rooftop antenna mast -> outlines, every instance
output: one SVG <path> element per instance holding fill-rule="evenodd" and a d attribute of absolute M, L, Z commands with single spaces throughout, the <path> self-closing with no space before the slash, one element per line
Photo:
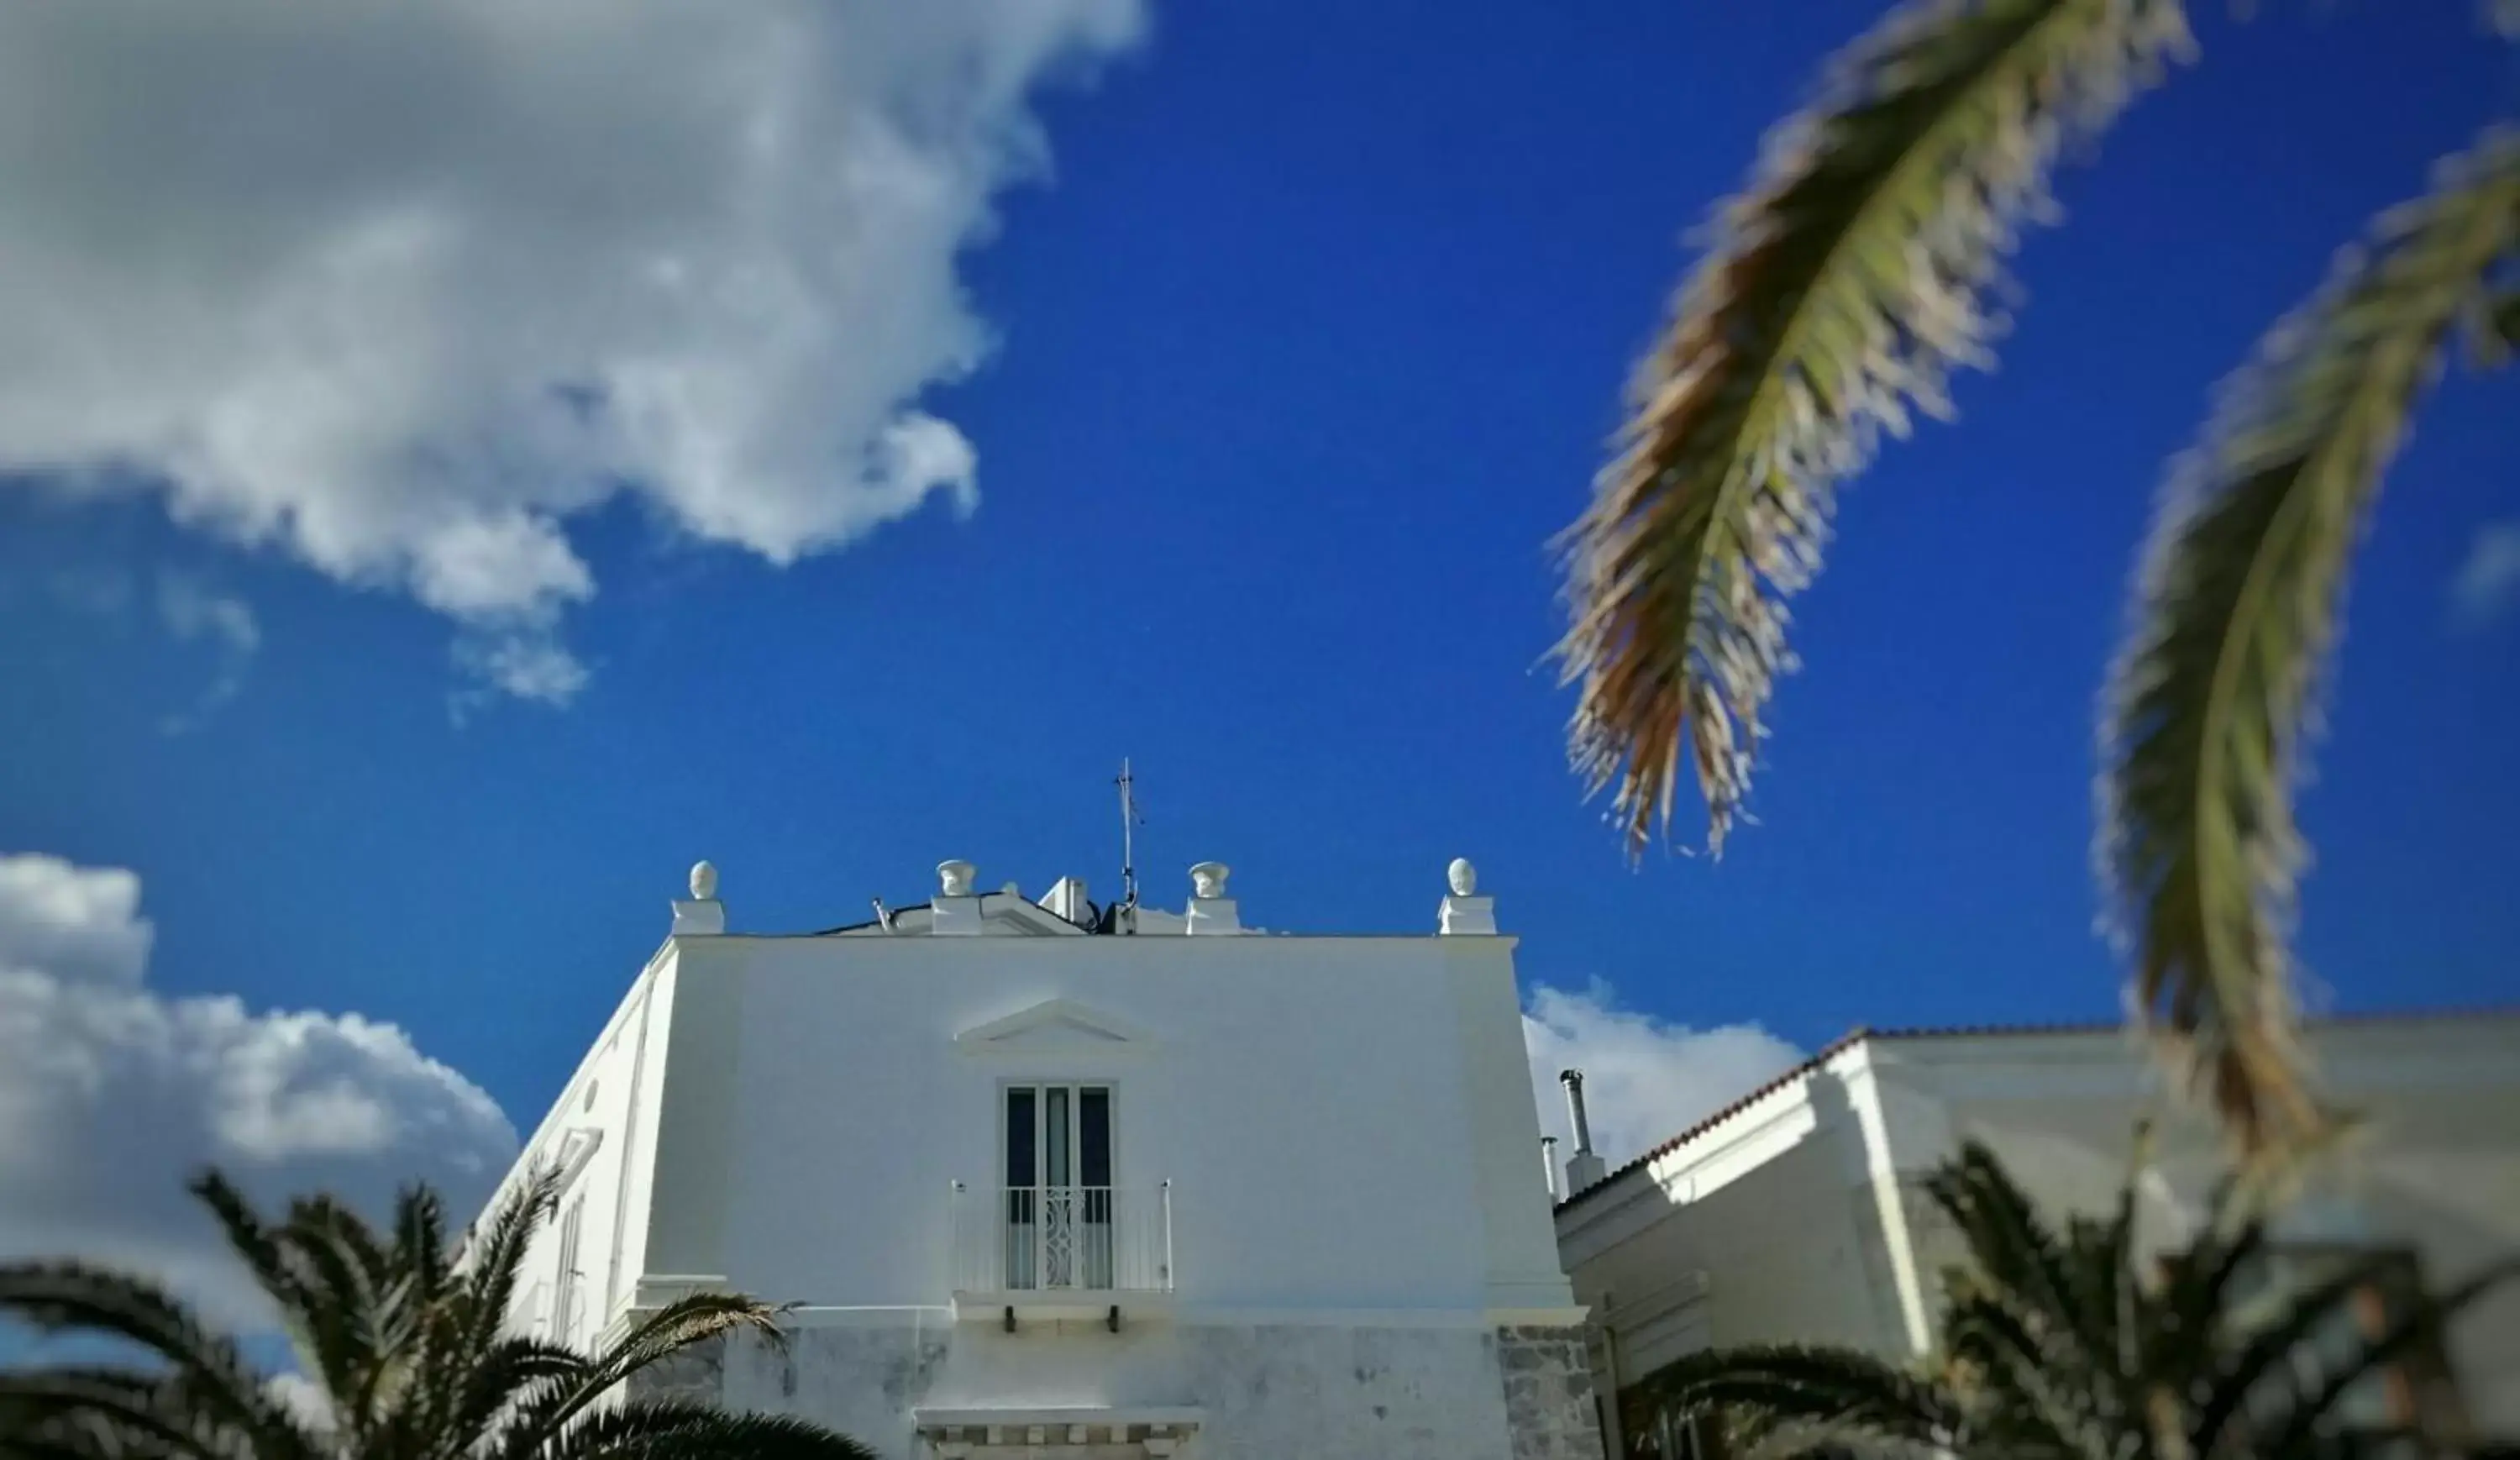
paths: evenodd
<path fill-rule="evenodd" d="M 1119 791 L 1123 837 L 1123 907 L 1126 911 L 1126 931 L 1135 932 L 1135 912 L 1139 904 L 1139 891 L 1134 863 L 1134 828 L 1143 822 L 1134 795 L 1134 780 L 1129 759 L 1124 757 L 1122 769 L 1114 783 Z"/>

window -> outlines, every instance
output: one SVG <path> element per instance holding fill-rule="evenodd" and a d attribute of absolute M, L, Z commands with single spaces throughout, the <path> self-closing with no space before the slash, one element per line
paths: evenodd
<path fill-rule="evenodd" d="M 1112 1286 L 1114 1197 L 1112 1182 L 1111 1090 L 1105 1085 L 1008 1085 L 1004 1097 L 1005 1274 L 1009 1289 L 1063 1288 L 1107 1289 Z"/>
<path fill-rule="evenodd" d="M 579 1314 L 582 1284 L 578 1266 L 584 1197 L 582 1193 L 568 1205 L 559 1231 L 559 1251 L 556 1287 L 558 1298 L 554 1339 L 564 1346 L 576 1341 L 575 1325 Z"/>

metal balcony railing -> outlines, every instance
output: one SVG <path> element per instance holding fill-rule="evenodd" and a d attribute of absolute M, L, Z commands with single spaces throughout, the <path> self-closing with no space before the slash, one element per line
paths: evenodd
<path fill-rule="evenodd" d="M 1147 1190 L 1098 1186 L 971 1187 L 957 1181 L 952 1188 L 953 1289 L 962 1294 L 1024 1294 L 1164 1293 L 1174 1288 L 1169 1180 Z"/>

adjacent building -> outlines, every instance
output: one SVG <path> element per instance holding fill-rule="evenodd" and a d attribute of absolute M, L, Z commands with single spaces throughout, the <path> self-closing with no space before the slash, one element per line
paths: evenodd
<path fill-rule="evenodd" d="M 635 981 L 518 1162 L 564 1171 L 559 1215 L 536 1245 L 514 1322 L 581 1344 L 688 1290 L 732 1289 L 794 1306 L 785 1354 L 748 1341 L 698 1353 L 652 1377 L 650 1387 L 820 1419 L 899 1457 L 1029 1454 L 1596 1460 L 1600 1451 L 1577 1308 L 1559 1265 L 1521 1035 L 1512 950 L 1466 862 L 1456 861 L 1424 934 L 1322 935 L 1245 928 L 1222 864 L 1200 864 L 1182 911 L 1094 903 L 1074 879 L 1037 897 L 979 890 L 971 863 L 945 862 L 931 900 L 851 926 L 790 935 L 730 932 L 714 870 L 702 863 L 664 941 Z"/>
<path fill-rule="evenodd" d="M 1859 1031 L 1615 1171 L 1579 1170 L 1555 1215 L 1562 1258 L 1594 1319 L 1591 1352 L 1611 1454 L 1693 1449 L 1700 1436 L 1648 1433 L 1636 1409 L 1608 1399 L 1688 1351 L 1772 1340 L 1842 1343 L 1904 1358 L 1934 1347 L 1940 1271 L 1960 1255 L 1957 1240 L 1920 1187 L 1924 1174 L 1970 1138 L 1986 1143 L 2049 1209 L 2108 1210 L 2127 1176 L 2132 1131 L 2139 1116 L 2166 1114 L 2154 1068 L 2121 1027 Z M 2341 1021 L 2314 1026 L 2310 1036 L 2325 1094 L 2365 1121 L 2360 1136 L 2280 1219 L 2284 1257 L 2308 1269 L 2342 1247 L 2396 1249 L 2427 1281 L 2444 1285 L 2520 1250 L 2520 1014 L 2497 1013 Z M 2442 1366 L 2470 1421 L 2492 1433 L 2520 1433 L 2520 1288 L 2507 1288 L 2457 1322 Z M 2174 1119 L 2162 1129 L 2142 1218 L 2167 1241 L 2197 1216 L 2217 1165 L 2211 1133 Z M 2373 1404 L 2412 1403 L 2412 1375 L 2408 1384 L 2375 1390 Z M 2423 1375 L 2423 1392 L 2437 1395 L 2443 1375 Z"/>

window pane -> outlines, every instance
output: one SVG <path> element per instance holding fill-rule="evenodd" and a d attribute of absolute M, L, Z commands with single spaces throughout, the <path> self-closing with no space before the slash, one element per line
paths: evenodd
<path fill-rule="evenodd" d="M 1102 1087 L 1087 1087 L 1079 1090 L 1079 1184 L 1090 1187 L 1108 1187 L 1111 1183 L 1109 1114 L 1110 1110 L 1109 1091 Z"/>
<path fill-rule="evenodd" d="M 1066 1186 L 1073 1180 L 1071 1169 L 1070 1092 L 1066 1087 L 1053 1086 L 1046 1090 L 1045 1120 L 1044 1124 L 1047 1161 L 1046 1185 Z"/>
<path fill-rule="evenodd" d="M 1030 1087 L 1010 1087 L 1007 1096 L 1005 1183 L 1010 1189 L 1036 1185 L 1036 1091 Z"/>

